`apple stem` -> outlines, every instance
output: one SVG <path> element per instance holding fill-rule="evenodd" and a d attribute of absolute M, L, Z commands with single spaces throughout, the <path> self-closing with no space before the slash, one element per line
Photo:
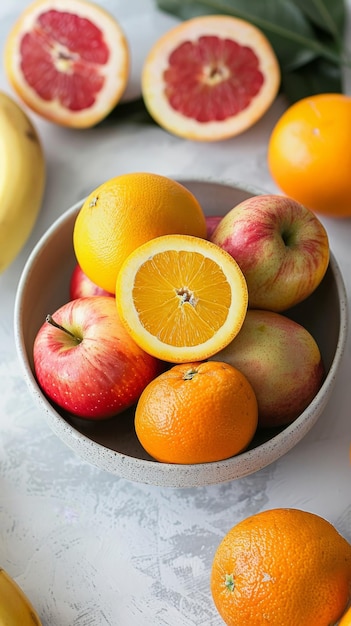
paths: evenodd
<path fill-rule="evenodd" d="M 74 338 L 78 345 L 82 340 L 82 338 L 78 337 L 70 331 L 63 326 L 57 323 L 52 316 L 53 315 L 48 314 L 46 317 L 46 322 L 47 322 L 71 336 L 73 338 Z"/>

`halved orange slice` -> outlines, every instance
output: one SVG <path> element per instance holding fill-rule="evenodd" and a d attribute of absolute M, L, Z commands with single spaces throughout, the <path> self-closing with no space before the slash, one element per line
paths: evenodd
<path fill-rule="evenodd" d="M 194 140 L 214 141 L 228 138 L 243 132 L 263 116 L 277 95 L 280 83 L 280 68 L 275 52 L 265 35 L 256 27 L 244 20 L 224 15 L 213 15 L 193 18 L 176 26 L 159 38 L 150 51 L 144 63 L 142 74 L 142 92 L 146 107 L 153 118 L 165 129 L 177 135 Z"/>
<path fill-rule="evenodd" d="M 246 315 L 248 300 L 248 293 L 245 279 L 235 260 L 226 252 L 208 240 L 192 236 L 176 234 L 157 237 L 136 248 L 124 262 L 117 277 L 116 292 L 116 302 L 119 316 L 135 342 L 147 352 L 165 361 L 177 363 L 203 360 L 213 355 L 230 342 L 240 330 Z"/>
<path fill-rule="evenodd" d="M 86 0 L 37 0 L 28 6 L 21 14 L 8 35 L 5 47 L 5 70 L 10 83 L 21 99 L 33 110 L 44 118 L 61 125 L 80 128 L 91 127 L 106 117 L 122 97 L 127 84 L 130 62 L 127 40 L 117 20 L 100 6 Z"/>

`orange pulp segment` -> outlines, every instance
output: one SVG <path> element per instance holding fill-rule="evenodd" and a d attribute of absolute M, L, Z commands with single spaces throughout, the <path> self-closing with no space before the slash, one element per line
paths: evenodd
<path fill-rule="evenodd" d="M 226 252 L 211 242 L 197 237 L 184 235 L 165 235 L 151 240 L 137 248 L 125 261 L 118 275 L 116 287 L 116 303 L 120 318 L 135 341 L 147 352 L 163 360 L 176 363 L 203 360 L 214 354 L 230 342 L 240 330 L 247 311 L 248 293 L 245 279 L 235 260 Z"/>

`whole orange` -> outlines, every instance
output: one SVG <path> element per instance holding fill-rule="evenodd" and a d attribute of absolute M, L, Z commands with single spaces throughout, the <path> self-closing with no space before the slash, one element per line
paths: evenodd
<path fill-rule="evenodd" d="M 160 375 L 145 388 L 138 401 L 135 414 L 135 428 L 138 439 L 147 452 L 158 461 L 169 463 L 188 464 L 203 463 L 222 460 L 237 454 L 247 447 L 255 434 L 257 423 L 257 401 L 250 384 L 241 372 L 229 365 L 221 362 L 211 361 L 176 365 Z"/>
<path fill-rule="evenodd" d="M 167 177 L 147 172 L 137 172 L 117 176 L 104 182 L 87 197 L 78 213 L 74 226 L 73 239 L 74 250 L 79 264 L 83 271 L 95 284 L 111 293 L 115 293 L 116 280 L 120 267 L 128 255 L 143 243 L 158 236 L 175 233 L 192 235 L 205 238 L 207 233 L 205 216 L 197 199 L 185 186 Z"/>
<path fill-rule="evenodd" d="M 351 97 L 341 94 L 330 94 L 315 95 L 297 101 L 284 112 L 273 129 L 268 144 L 268 164 L 271 175 L 278 186 L 283 192 L 318 213 L 335 217 L 344 217 L 351 216 L 351 149 Z"/>
<path fill-rule="evenodd" d="M 278 508 L 265 511 L 249 517 L 238 523 L 227 533 L 218 547 L 213 560 L 211 575 L 211 588 L 213 599 L 218 610 L 227 626 L 261 626 L 266 623 L 272 626 L 328 626 L 336 623 L 346 608 L 351 594 L 351 545 L 341 536 L 333 525 L 318 515 L 297 509 Z"/>

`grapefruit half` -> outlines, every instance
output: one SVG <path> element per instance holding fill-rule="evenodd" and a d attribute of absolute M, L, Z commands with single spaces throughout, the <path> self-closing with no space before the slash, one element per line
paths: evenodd
<path fill-rule="evenodd" d="M 5 47 L 5 70 L 10 83 L 20 98 L 33 110 L 42 117 L 61 125 L 78 128 L 91 127 L 106 117 L 109 112 L 114 108 L 122 96 L 127 84 L 130 61 L 128 44 L 122 28 L 113 16 L 95 4 L 82 0 L 38 0 L 33 3 L 21 14 L 8 35 Z"/>
<path fill-rule="evenodd" d="M 173 134 L 194 140 L 215 141 L 229 138 L 246 130 L 262 117 L 277 95 L 280 84 L 280 68 L 276 55 L 267 38 L 258 28 L 243 20 L 229 16 L 213 15 L 190 19 L 176 26 L 162 36 L 149 51 L 144 64 L 142 74 L 142 92 L 145 104 L 150 114 L 158 124 Z"/>

